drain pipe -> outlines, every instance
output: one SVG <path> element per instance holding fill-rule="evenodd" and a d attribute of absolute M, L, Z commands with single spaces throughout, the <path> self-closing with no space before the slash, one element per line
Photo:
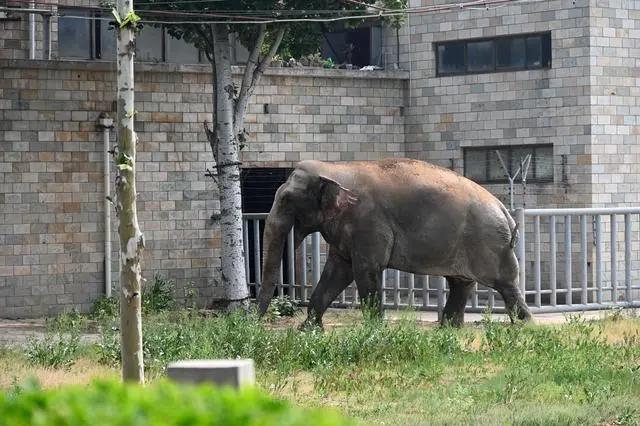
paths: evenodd
<path fill-rule="evenodd" d="M 35 59 L 36 41 L 36 33 L 35 14 L 30 12 L 28 20 L 29 26 L 29 59 Z M 35 9 L 35 2 L 31 1 L 28 6 L 32 9 Z"/>
<path fill-rule="evenodd" d="M 97 126 L 103 130 L 103 155 L 104 193 L 104 231 L 105 235 L 104 244 L 104 272 L 105 286 L 104 293 L 107 298 L 111 297 L 111 220 L 110 215 L 111 207 L 109 198 L 110 194 L 110 130 L 113 126 L 113 119 L 107 113 L 103 113 L 99 116 Z"/>

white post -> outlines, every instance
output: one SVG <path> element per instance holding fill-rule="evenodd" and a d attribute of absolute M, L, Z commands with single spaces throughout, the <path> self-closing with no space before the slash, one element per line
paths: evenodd
<path fill-rule="evenodd" d="M 517 254 L 519 266 L 519 284 L 524 297 L 525 297 L 526 285 L 526 267 L 525 258 L 526 254 L 525 245 L 526 240 L 525 223 L 525 216 L 523 207 L 516 209 L 516 220 L 518 228 L 520 234 L 519 239 L 517 250 Z"/>

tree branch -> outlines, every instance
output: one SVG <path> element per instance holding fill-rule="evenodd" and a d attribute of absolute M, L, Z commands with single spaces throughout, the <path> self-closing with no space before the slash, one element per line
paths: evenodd
<path fill-rule="evenodd" d="M 274 41 L 268 53 L 260 62 L 257 68 L 254 73 L 254 81 L 256 81 L 260 74 L 264 73 L 264 71 L 270 64 L 273 58 L 277 52 L 283 39 L 286 29 L 285 27 L 280 27 L 277 33 Z"/>
<path fill-rule="evenodd" d="M 246 86 L 243 79 L 243 90 L 242 97 L 238 99 L 236 106 L 234 125 L 235 133 L 241 143 L 244 138 L 244 122 L 246 114 L 246 110 L 250 99 L 261 76 L 269 65 L 277 52 L 283 39 L 286 29 L 285 27 L 281 27 L 276 34 L 275 39 L 267 55 L 254 66 L 255 69 L 252 71 L 249 84 Z M 251 54 L 260 47 L 256 44 Z M 248 64 L 245 73 L 245 79 L 247 76 Z"/>
<path fill-rule="evenodd" d="M 266 24 L 259 24 L 259 31 L 246 64 L 239 94 L 235 107 L 234 114 L 234 133 L 237 135 L 241 130 L 238 124 L 243 123 L 243 119 L 242 116 L 245 112 L 248 101 L 251 84 L 253 80 L 253 74 L 258 64 L 260 51 L 266 35 L 267 29 Z"/>
<path fill-rule="evenodd" d="M 199 24 L 194 24 L 190 26 L 198 35 L 206 46 L 205 54 L 210 62 L 212 61 L 212 55 L 213 49 L 212 38 L 208 37 L 205 32 Z"/>

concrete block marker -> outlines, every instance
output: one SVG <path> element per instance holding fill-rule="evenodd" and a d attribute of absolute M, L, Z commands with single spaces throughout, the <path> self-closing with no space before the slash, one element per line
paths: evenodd
<path fill-rule="evenodd" d="M 218 385 L 222 385 L 231 386 L 237 388 L 247 385 L 253 385 L 255 382 L 255 376 L 254 363 L 252 359 L 235 359 L 231 360 L 187 360 L 170 363 L 167 367 L 167 373 L 170 379 L 183 383 L 214 383 Z"/>

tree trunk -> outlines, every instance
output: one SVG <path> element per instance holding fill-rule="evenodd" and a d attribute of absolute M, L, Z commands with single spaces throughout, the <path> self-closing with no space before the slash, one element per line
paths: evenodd
<path fill-rule="evenodd" d="M 225 292 L 225 297 L 230 309 L 247 305 L 249 296 L 244 263 L 243 226 L 241 200 L 240 175 L 238 143 L 234 129 L 234 91 L 230 59 L 230 51 L 229 34 L 227 26 L 223 24 L 213 24 L 214 60 L 212 65 L 216 83 L 214 100 L 215 122 L 216 120 L 218 186 L 220 195 L 221 211 L 221 219 L 220 223 L 222 243 L 221 258 L 221 277 Z"/>
<path fill-rule="evenodd" d="M 134 129 L 134 71 L 133 64 L 135 31 L 133 23 L 122 26 L 118 31 L 117 50 L 117 107 L 118 153 L 116 159 L 118 174 L 116 178 L 116 211 L 119 219 L 120 259 L 120 301 L 122 374 L 123 380 L 144 383 L 141 313 L 141 275 L 140 260 L 144 244 L 144 238 L 138 225 L 136 202 L 135 167 L 137 138 Z M 117 0 L 117 12 L 122 22 L 133 10 L 133 0 Z"/>

